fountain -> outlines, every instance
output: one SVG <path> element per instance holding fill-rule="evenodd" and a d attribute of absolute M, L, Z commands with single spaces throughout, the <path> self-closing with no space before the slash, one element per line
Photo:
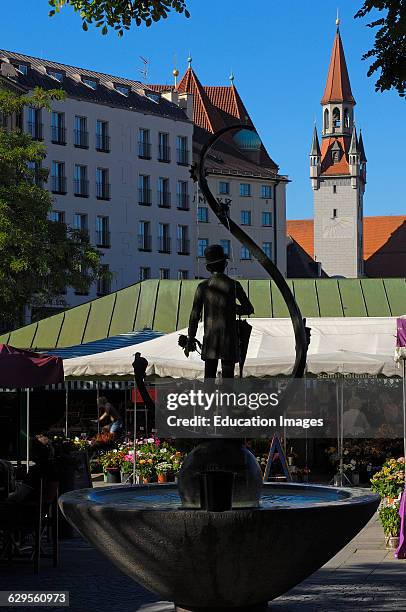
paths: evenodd
<path fill-rule="evenodd" d="M 296 585 L 322 566 L 359 532 L 377 509 L 379 497 L 365 490 L 337 488 L 313 485 L 262 483 L 262 474 L 254 456 L 237 440 L 209 439 L 200 444 L 187 456 L 179 475 L 179 484 L 111 487 L 79 490 L 66 493 L 58 500 L 65 518 L 89 541 L 130 577 L 165 600 L 173 601 L 177 612 L 260 612 L 268 609 L 268 602 Z M 292 377 L 301 377 L 305 369 L 308 337 L 299 309 L 284 279 L 274 265 L 251 239 L 228 217 L 228 213 L 210 193 L 204 171 L 204 160 L 208 151 L 220 136 L 231 129 L 254 130 L 249 125 L 223 129 L 212 137 L 202 151 L 198 177 L 200 187 L 208 203 L 219 219 L 251 252 L 269 273 L 282 293 L 290 313 L 296 337 L 296 358 Z M 145 401 L 151 402 L 144 383 L 147 362 L 138 353 L 133 365 L 136 382 Z M 294 388 L 288 385 L 285 398 Z"/>

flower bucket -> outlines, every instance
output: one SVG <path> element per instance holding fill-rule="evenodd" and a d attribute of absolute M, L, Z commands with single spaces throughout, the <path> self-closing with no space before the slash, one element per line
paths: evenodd
<path fill-rule="evenodd" d="M 391 536 L 386 539 L 386 548 L 392 550 L 397 549 L 399 545 L 399 536 Z"/>
<path fill-rule="evenodd" d="M 119 468 L 107 468 L 106 473 L 107 471 L 107 483 L 116 484 L 121 482 L 121 476 Z"/>
<path fill-rule="evenodd" d="M 167 477 L 165 473 L 158 473 L 157 478 L 158 483 L 166 483 L 167 481 Z"/>

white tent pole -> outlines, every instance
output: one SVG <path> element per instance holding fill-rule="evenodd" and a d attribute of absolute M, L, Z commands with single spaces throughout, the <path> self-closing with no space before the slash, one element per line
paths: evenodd
<path fill-rule="evenodd" d="M 29 469 L 30 449 L 30 390 L 28 387 L 26 390 L 26 468 L 27 474 Z"/>
<path fill-rule="evenodd" d="M 97 432 L 99 435 L 100 431 L 100 425 L 99 416 L 100 418 L 99 409 L 99 398 L 100 394 L 99 387 L 99 381 L 97 381 L 96 384 L 96 396 L 97 402 L 96 400 L 97 408 Z"/>
<path fill-rule="evenodd" d="M 343 486 L 343 475 L 344 471 L 343 464 L 343 446 L 344 434 L 343 411 L 343 380 L 341 377 L 340 382 L 340 388 L 339 386 L 340 394 L 340 486 Z"/>
<path fill-rule="evenodd" d="M 66 383 L 65 394 L 65 436 L 67 439 L 68 435 L 68 420 L 69 402 L 69 398 L 68 383 Z"/>
<path fill-rule="evenodd" d="M 136 442 L 137 418 L 136 409 L 137 401 L 136 403 L 137 397 L 137 387 L 135 379 L 134 380 L 134 410 L 133 433 L 133 453 L 134 451 L 133 460 L 133 484 L 136 484 Z"/>

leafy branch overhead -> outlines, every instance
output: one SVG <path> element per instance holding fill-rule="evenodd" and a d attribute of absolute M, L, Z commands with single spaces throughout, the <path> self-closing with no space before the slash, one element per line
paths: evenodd
<path fill-rule="evenodd" d="M 109 28 L 116 30 L 119 36 L 123 36 L 124 30 L 129 30 L 134 21 L 137 27 L 144 23 L 148 27 L 162 19 L 166 19 L 171 10 L 189 17 L 190 15 L 183 0 L 49 0 L 49 4 L 52 8 L 49 14 L 52 16 L 59 12 L 63 6 L 70 5 L 75 12 L 79 12 L 82 19 L 82 27 L 86 32 L 89 24 L 94 24 L 101 29 L 103 35 L 107 34 Z"/>
<path fill-rule="evenodd" d="M 396 89 L 401 97 L 405 97 L 406 91 L 406 0 L 365 0 L 364 4 L 354 17 L 359 18 L 365 17 L 375 10 L 385 12 L 383 16 L 377 15 L 375 19 L 366 25 L 371 28 L 376 28 L 374 47 L 364 54 L 363 59 L 373 59 L 368 71 L 368 77 L 380 69 L 381 73 L 376 83 L 376 90 L 381 92 L 392 88 Z"/>

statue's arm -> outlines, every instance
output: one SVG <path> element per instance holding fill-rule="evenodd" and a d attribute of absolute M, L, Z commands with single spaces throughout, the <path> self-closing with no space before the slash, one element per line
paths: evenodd
<path fill-rule="evenodd" d="M 239 303 L 240 304 L 236 304 L 236 311 L 238 315 L 250 315 L 254 312 L 254 308 L 248 297 L 245 292 L 240 283 L 237 280 L 236 285 L 236 296 Z"/>
<path fill-rule="evenodd" d="M 195 338 L 199 322 L 200 321 L 203 307 L 203 291 L 201 285 L 199 285 L 196 290 L 195 294 L 192 308 L 189 320 L 188 335 L 189 338 Z"/>

